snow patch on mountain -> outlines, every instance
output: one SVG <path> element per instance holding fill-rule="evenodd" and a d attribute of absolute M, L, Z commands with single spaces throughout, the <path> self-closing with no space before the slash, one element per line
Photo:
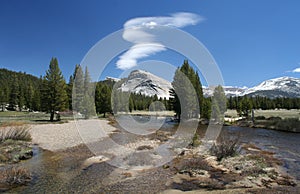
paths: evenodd
<path fill-rule="evenodd" d="M 165 98 L 169 99 L 169 91 L 172 87 L 170 82 L 159 77 L 149 72 L 141 70 L 133 70 L 129 75 L 122 84 L 120 89 L 125 92 L 130 92 L 138 94 L 140 93 L 147 96 L 152 96 L 157 95 L 159 99 L 160 98 Z"/>
<path fill-rule="evenodd" d="M 274 90 L 287 93 L 298 95 L 299 98 L 300 96 L 300 80 L 299 78 L 287 77 L 278 77 L 280 78 L 276 78 L 268 80 L 267 80 L 256 86 L 248 89 L 243 95 L 245 95 L 255 93 L 261 91 L 267 91 Z"/>
<path fill-rule="evenodd" d="M 227 97 L 234 96 L 239 96 L 243 95 L 243 93 L 249 88 L 245 87 L 242 87 L 242 88 L 234 86 L 223 86 L 224 92 Z M 206 98 L 207 97 L 213 96 L 214 88 L 216 87 L 209 87 L 203 86 L 203 94 Z"/>
<path fill-rule="evenodd" d="M 111 81 L 116 82 L 120 81 L 121 79 L 107 76 L 106 79 L 107 80 Z"/>
<path fill-rule="evenodd" d="M 228 86 L 223 86 L 224 92 L 227 97 L 234 96 L 242 96 L 246 95 L 253 96 L 257 95 L 261 96 L 265 96 L 273 98 L 280 97 L 300 97 L 300 79 L 291 77 L 280 77 L 268 80 L 267 80 L 256 86 L 251 88 L 244 87 Z M 172 87 L 170 82 L 151 73 L 143 70 L 133 70 L 127 78 L 122 79 L 122 84 L 119 89 L 126 92 L 139 93 L 148 96 L 152 96 L 156 95 L 160 98 L 165 98 L 169 99 L 170 96 L 169 91 Z M 203 86 L 203 93 L 205 97 L 213 96 L 214 88 L 216 87 L 209 87 Z M 119 81 L 117 78 L 113 81 Z M 108 79 L 113 79 L 112 77 Z"/>

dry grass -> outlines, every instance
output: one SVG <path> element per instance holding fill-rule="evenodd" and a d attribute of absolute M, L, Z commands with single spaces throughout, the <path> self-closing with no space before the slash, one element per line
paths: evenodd
<path fill-rule="evenodd" d="M 152 116 L 174 116 L 175 112 L 174 114 L 174 111 L 133 111 L 125 114 L 135 115 L 139 115 Z"/>
<path fill-rule="evenodd" d="M 289 110 L 283 109 L 280 109 L 276 110 L 254 110 L 255 116 L 256 117 L 263 117 L 267 118 L 274 117 L 281 117 L 282 119 L 289 118 L 299 118 L 300 114 L 300 110 L 295 109 Z M 228 109 L 225 113 L 226 116 L 229 117 L 238 117 L 236 110 L 230 110 Z"/>
<path fill-rule="evenodd" d="M 22 121 L 4 121 L 6 122 L 2 122 L 0 123 L 0 127 L 6 128 L 7 127 L 11 127 L 22 126 L 26 124 L 26 122 Z"/>
<path fill-rule="evenodd" d="M 275 153 L 273 152 L 268 151 L 260 149 L 260 148 L 253 144 L 245 144 L 241 147 L 246 151 L 247 155 L 248 153 L 247 157 L 248 159 L 257 161 L 261 163 L 264 167 L 269 167 L 280 166 L 283 164 L 282 161 L 275 157 L 274 156 Z"/>
<path fill-rule="evenodd" d="M 0 178 L 0 182 L 5 183 L 3 184 L 14 185 L 23 185 L 31 181 L 31 175 L 29 171 L 26 168 L 22 167 L 9 167 L 1 172 Z"/>
<path fill-rule="evenodd" d="M 237 155 L 238 153 L 239 145 L 238 147 L 239 140 L 239 136 L 237 137 L 232 138 L 230 135 L 225 133 L 224 135 L 221 135 L 216 143 L 214 143 L 210 150 L 210 153 L 214 156 L 216 156 L 218 161 L 220 161 L 224 158 L 231 157 Z"/>
<path fill-rule="evenodd" d="M 29 127 L 25 125 L 17 125 L 13 126 L 7 127 L 0 129 L 0 143 L 4 141 L 9 139 L 14 140 L 18 140 L 29 141 L 31 140 L 31 136 L 29 132 Z"/>
<path fill-rule="evenodd" d="M 300 110 L 294 109 L 288 110 L 284 109 L 280 109 L 278 110 L 255 110 L 255 116 L 263 116 L 267 118 L 274 117 L 281 117 L 282 119 L 289 118 L 299 118 L 300 114 Z"/>
<path fill-rule="evenodd" d="M 136 151 L 137 150 L 151 150 L 154 148 L 152 146 L 148 145 L 144 145 L 137 147 Z"/>
<path fill-rule="evenodd" d="M 203 160 L 205 159 L 201 157 L 197 157 L 195 158 L 191 158 L 184 160 L 183 161 L 180 167 L 178 168 L 181 170 L 199 169 L 203 170 L 207 170 L 207 171 L 211 170 L 211 166 L 207 163 L 207 161 Z"/>
<path fill-rule="evenodd" d="M 117 125 L 117 121 L 116 120 L 113 116 L 109 116 L 107 120 L 109 121 L 108 124 L 113 126 Z"/>

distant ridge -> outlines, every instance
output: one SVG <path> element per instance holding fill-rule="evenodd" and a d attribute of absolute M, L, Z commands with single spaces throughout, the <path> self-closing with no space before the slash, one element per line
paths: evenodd
<path fill-rule="evenodd" d="M 250 88 L 245 87 L 223 86 L 224 92 L 227 97 L 234 96 L 242 96 L 246 95 L 251 96 L 263 96 L 271 98 L 281 97 L 298 98 L 300 97 L 300 79 L 292 77 L 281 77 L 277 78 L 271 79 L 265 81 L 254 87 Z M 159 77 L 149 72 L 142 70 L 133 70 L 127 78 L 123 78 L 125 79 L 120 88 L 123 91 L 129 91 L 135 93 L 140 93 L 149 96 L 154 96 L 155 94 L 159 97 L 165 98 L 163 97 L 169 98 L 169 91 L 172 87 L 170 82 Z M 203 86 L 203 92 L 205 97 L 213 96 L 214 87 L 207 87 Z M 113 79 L 112 77 L 108 79 Z"/>
<path fill-rule="evenodd" d="M 282 97 L 295 98 L 299 98 L 300 96 L 300 80 L 299 78 L 289 77 L 280 77 L 278 78 L 271 79 L 264 81 L 255 87 L 249 88 L 245 87 L 241 88 L 237 87 L 225 86 L 223 87 L 226 95 L 227 97 L 232 96 L 246 96 L 244 95 L 253 96 L 264 96 L 270 98 Z M 213 94 L 213 88 L 209 88 L 205 87 L 203 91 L 205 96 L 212 96 Z"/>
<path fill-rule="evenodd" d="M 281 97 L 286 97 L 295 98 L 295 97 L 299 98 L 300 96 L 300 80 L 299 78 L 289 77 L 278 77 L 280 78 L 276 78 L 268 80 L 267 80 L 256 86 L 245 91 L 246 92 L 242 95 L 257 96 L 255 95 L 270 97 L 270 98 Z"/>

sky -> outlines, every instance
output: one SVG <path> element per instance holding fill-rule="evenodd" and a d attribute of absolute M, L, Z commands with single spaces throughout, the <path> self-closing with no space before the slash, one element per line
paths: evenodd
<path fill-rule="evenodd" d="M 168 80 L 172 80 L 172 72 L 183 63 L 184 59 L 191 59 L 177 50 L 171 49 L 164 41 L 160 41 L 159 27 L 164 26 L 176 29 L 187 33 L 201 43 L 216 63 L 222 75 L 225 85 L 252 87 L 265 80 L 283 76 L 288 76 L 300 78 L 300 0 L 229 0 L 225 1 L 211 0 L 191 0 L 187 1 L 171 0 L 154 0 L 150 1 L 140 0 L 105 0 L 101 1 L 95 0 L 82 1 L 76 0 L 46 0 L 42 1 L 34 0 L 0 0 L 0 68 L 5 68 L 16 71 L 20 71 L 39 76 L 45 74 L 52 57 L 57 57 L 64 76 L 67 81 L 74 70 L 75 65 L 83 63 L 90 50 L 102 40 L 119 30 L 122 39 L 127 48 L 116 55 L 106 65 L 102 64 L 104 69 L 100 76 L 98 71 L 91 70 L 91 74 L 103 79 L 107 76 L 118 77 L 135 68 L 140 68 L 152 71 Z M 107 45 L 102 53 L 97 53 L 99 61 L 104 60 L 106 51 L 119 50 L 118 45 L 112 44 Z M 186 43 L 179 39 L 175 39 L 171 41 L 178 41 L 178 47 L 182 47 Z M 203 59 L 204 66 L 211 66 Z M 198 64 L 191 62 L 196 69 Z M 190 53 L 196 48 L 191 47 Z M 200 74 L 205 74 L 199 68 Z M 205 75 L 201 79 L 207 79 Z"/>

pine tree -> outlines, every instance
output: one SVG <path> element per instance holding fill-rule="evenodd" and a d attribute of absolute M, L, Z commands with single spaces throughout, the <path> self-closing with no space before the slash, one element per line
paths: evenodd
<path fill-rule="evenodd" d="M 95 92 L 94 94 L 95 88 L 94 90 L 95 86 L 93 82 L 92 84 L 91 78 L 89 74 L 87 66 L 86 66 L 85 70 L 84 79 L 84 89 L 83 106 L 84 110 L 83 112 L 85 116 L 86 119 L 90 118 L 91 116 L 96 115 L 95 104 Z"/>
<path fill-rule="evenodd" d="M 185 59 L 183 64 L 180 68 L 176 70 L 172 85 L 174 89 L 170 91 L 171 98 L 170 101 L 174 110 L 179 117 L 180 114 L 182 118 L 198 118 L 200 112 L 202 117 L 206 115 L 204 111 L 206 110 L 203 105 L 204 98 L 203 96 L 202 85 L 198 73 L 194 71 L 194 70 Z M 180 98 L 180 103 L 179 101 Z"/>
<path fill-rule="evenodd" d="M 40 91 L 38 88 L 36 91 L 35 89 L 32 100 L 32 104 L 31 104 L 32 106 L 32 110 L 38 111 L 41 110 L 41 100 Z"/>
<path fill-rule="evenodd" d="M 47 102 L 49 97 L 47 92 L 48 88 L 47 88 L 48 86 L 47 81 L 45 77 L 44 75 L 44 77 L 40 77 L 40 82 L 41 84 L 39 89 L 40 93 L 40 99 L 41 103 L 40 106 L 40 110 L 46 112 L 48 111 L 48 103 L 45 102 Z"/>
<path fill-rule="evenodd" d="M 84 109 L 83 105 L 84 91 L 84 76 L 83 71 L 80 65 L 76 65 L 73 76 L 73 80 L 72 93 L 72 110 L 78 112 L 83 113 Z"/>
<path fill-rule="evenodd" d="M 0 101 L 1 111 L 4 111 L 5 110 L 5 106 L 8 102 L 8 91 L 7 87 L 4 87 L 0 88 Z"/>
<path fill-rule="evenodd" d="M 28 110 L 32 110 L 32 106 L 34 102 L 34 90 L 33 85 L 30 81 L 29 84 L 26 90 L 25 101 L 26 107 L 30 109 Z"/>
<path fill-rule="evenodd" d="M 240 116 L 243 116 L 248 117 L 252 109 L 252 105 L 251 102 L 247 96 L 245 96 L 240 99 L 242 100 L 239 100 L 237 111 Z"/>
<path fill-rule="evenodd" d="M 220 121 L 222 121 L 224 117 L 224 114 L 227 108 L 226 107 L 226 99 L 227 101 L 225 94 L 224 90 L 223 90 L 222 86 L 218 85 L 214 90 L 214 93 L 212 99 L 212 118 L 219 122 Z"/>
<path fill-rule="evenodd" d="M 24 94 L 23 87 L 19 86 L 19 94 L 18 105 L 19 111 L 22 111 L 23 107 L 25 103 L 25 99 Z"/>
<path fill-rule="evenodd" d="M 183 72 L 187 77 L 191 83 L 196 93 L 198 102 L 199 108 L 197 106 L 197 113 L 194 114 L 199 114 L 199 110 L 202 118 L 205 114 L 202 109 L 203 109 L 203 95 L 202 86 L 198 72 L 194 72 L 196 71 L 189 65 L 188 60 L 184 60 L 184 62 L 181 68 L 180 67 L 181 72 Z"/>
<path fill-rule="evenodd" d="M 232 96 L 230 96 L 227 102 L 227 105 L 228 109 L 234 109 L 234 101 Z"/>
<path fill-rule="evenodd" d="M 173 92 L 171 90 L 171 95 L 173 95 L 174 101 L 173 107 L 175 108 L 176 106 L 177 111 L 181 111 L 180 112 L 176 112 L 176 110 L 174 110 L 179 118 L 180 119 L 184 119 L 197 118 L 199 113 L 199 107 L 197 95 L 191 82 L 187 76 L 183 73 L 182 73 L 180 69 L 177 69 L 175 73 L 174 79 L 172 83 L 172 85 L 176 94 L 175 97 Z M 180 110 L 179 108 L 180 105 Z"/>
<path fill-rule="evenodd" d="M 67 92 L 68 98 L 69 110 L 72 110 L 72 93 L 74 84 L 74 80 L 73 76 L 70 76 L 69 79 L 69 81 L 67 85 Z"/>
<path fill-rule="evenodd" d="M 206 114 L 208 113 L 204 111 L 208 110 L 204 107 L 204 99 L 202 85 L 198 72 L 196 72 L 195 78 L 195 82 L 193 84 L 195 88 L 197 94 L 199 106 L 200 108 L 200 112 L 201 118 L 209 118 L 204 116 L 208 115 Z"/>
<path fill-rule="evenodd" d="M 174 89 L 171 89 L 170 92 L 170 97 L 169 99 L 170 107 L 176 114 L 176 115 L 180 121 L 181 110 L 180 101 L 177 94 L 176 93 Z"/>
<path fill-rule="evenodd" d="M 44 78 L 44 88 L 43 92 L 46 92 L 42 95 L 44 95 L 44 99 L 43 104 L 45 104 L 46 111 L 47 110 L 50 114 L 50 121 L 53 121 L 55 112 L 58 111 L 66 110 L 68 106 L 68 97 L 66 91 L 66 84 L 61 71 L 58 65 L 58 62 L 56 58 L 52 58 L 50 62 L 49 68 L 46 72 L 46 74 Z"/>
<path fill-rule="evenodd" d="M 10 93 L 9 100 L 9 109 L 11 110 L 15 110 L 16 107 L 19 103 L 19 91 L 20 93 L 19 86 L 19 82 L 17 77 L 15 74 L 14 79 Z"/>
<path fill-rule="evenodd" d="M 130 95 L 129 100 L 129 110 L 131 113 L 134 108 L 134 104 L 133 100 L 132 95 Z"/>
<path fill-rule="evenodd" d="M 203 98 L 202 109 L 201 108 L 202 112 L 202 118 L 210 119 L 211 117 L 211 98 Z"/>
<path fill-rule="evenodd" d="M 95 96 L 95 100 L 96 108 L 97 113 L 102 114 L 104 118 L 107 112 L 111 113 L 112 112 L 111 105 L 111 91 L 110 87 L 105 84 L 98 83 L 96 86 Z"/>

